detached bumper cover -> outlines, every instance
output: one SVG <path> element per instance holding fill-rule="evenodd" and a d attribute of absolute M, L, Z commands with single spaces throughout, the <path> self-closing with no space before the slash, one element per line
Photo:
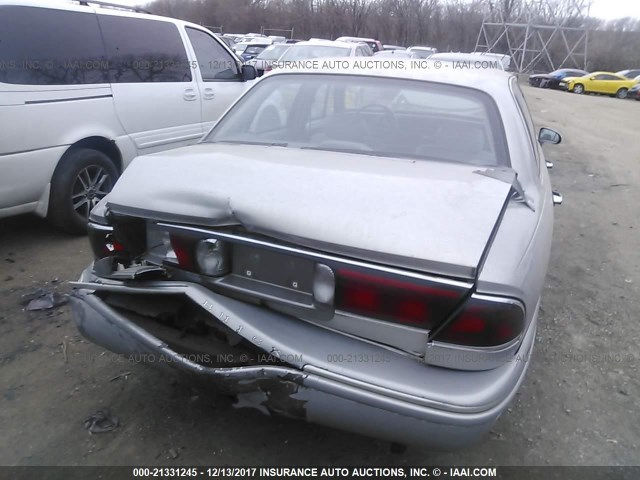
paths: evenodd
<path fill-rule="evenodd" d="M 157 367 L 174 369 L 209 382 L 223 391 L 237 395 L 239 407 L 253 407 L 267 414 L 276 413 L 361 434 L 408 444 L 416 444 L 439 449 L 456 449 L 472 444 L 488 432 L 514 395 L 523 379 L 535 335 L 535 318 L 526 334 L 517 357 L 498 368 L 486 371 L 455 371 L 427 365 L 412 357 L 249 304 L 216 294 L 196 284 L 177 282 L 126 283 L 122 282 L 95 283 L 80 281 L 71 299 L 74 320 L 83 336 L 112 351 L 148 361 Z M 284 362 L 277 365 L 233 366 L 226 368 L 212 368 L 193 362 L 107 304 L 96 295 L 95 291 L 103 291 L 134 294 L 183 295 L 270 356 L 274 356 Z M 88 269 L 81 280 L 92 277 Z"/>

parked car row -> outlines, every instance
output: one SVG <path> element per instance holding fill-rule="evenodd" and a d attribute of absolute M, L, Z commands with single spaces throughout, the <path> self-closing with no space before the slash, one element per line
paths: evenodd
<path fill-rule="evenodd" d="M 547 74 L 537 74 L 529 76 L 529 84 L 535 87 L 557 89 L 568 91 L 578 94 L 591 93 L 603 94 L 622 98 L 633 98 L 640 101 L 638 94 L 640 79 L 640 69 L 627 69 L 615 73 L 599 71 L 589 73 L 578 69 L 559 69 Z"/>

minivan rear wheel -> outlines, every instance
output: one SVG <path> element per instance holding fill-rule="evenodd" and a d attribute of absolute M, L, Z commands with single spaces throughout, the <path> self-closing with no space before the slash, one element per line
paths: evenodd
<path fill-rule="evenodd" d="M 53 225 L 65 232 L 78 235 L 85 234 L 90 211 L 113 187 L 119 175 L 118 169 L 107 155 L 97 150 L 85 148 L 80 148 L 67 153 L 57 168 L 52 179 L 48 218 Z"/>

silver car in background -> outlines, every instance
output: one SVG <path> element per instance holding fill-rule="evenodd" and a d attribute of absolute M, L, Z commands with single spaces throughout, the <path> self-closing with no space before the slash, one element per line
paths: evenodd
<path fill-rule="evenodd" d="M 319 39 L 301 42 L 290 45 L 291 48 L 284 53 L 280 58 L 278 63 L 285 62 L 285 64 L 289 62 L 294 62 L 319 58 L 344 57 L 371 56 L 372 54 L 370 47 L 364 43 L 360 44 L 351 42 L 333 41 Z"/>
<path fill-rule="evenodd" d="M 560 135 L 546 128 L 537 134 L 515 77 L 500 71 L 366 70 L 353 58 L 327 70 L 279 69 L 261 79 L 232 107 L 198 145 L 137 158 L 91 215 L 90 238 L 96 260 L 83 272 L 72 297 L 74 319 L 81 333 L 101 346 L 201 380 L 238 399 L 238 405 L 398 442 L 448 449 L 468 446 L 486 434 L 513 398 L 524 377 L 534 342 L 542 289 L 551 249 L 554 201 L 541 143 L 559 143 Z M 279 104 L 282 114 L 273 115 L 273 104 Z"/>
<path fill-rule="evenodd" d="M 439 52 L 435 47 L 415 46 L 411 47 L 407 48 L 407 52 L 411 53 L 418 58 L 426 59 Z"/>
<path fill-rule="evenodd" d="M 279 58 L 291 47 L 291 44 L 280 43 L 272 45 L 266 48 L 255 58 L 246 62 L 247 65 L 252 65 L 256 70 L 258 76 L 262 76 L 266 71 L 270 71 Z"/>

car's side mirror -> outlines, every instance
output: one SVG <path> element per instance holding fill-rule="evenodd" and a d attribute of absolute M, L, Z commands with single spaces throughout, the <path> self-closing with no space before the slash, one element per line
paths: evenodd
<path fill-rule="evenodd" d="M 242 65 L 242 79 L 243 81 L 247 81 L 254 80 L 257 76 L 257 72 L 254 66 L 252 65 Z"/>
<path fill-rule="evenodd" d="M 590 77 L 589 81 L 590 80 L 592 81 L 596 80 L 596 77 Z"/>
<path fill-rule="evenodd" d="M 546 143 L 553 144 L 557 144 L 561 143 L 562 139 L 560 134 L 554 130 L 544 127 L 539 130 L 538 140 L 541 145 Z"/>

